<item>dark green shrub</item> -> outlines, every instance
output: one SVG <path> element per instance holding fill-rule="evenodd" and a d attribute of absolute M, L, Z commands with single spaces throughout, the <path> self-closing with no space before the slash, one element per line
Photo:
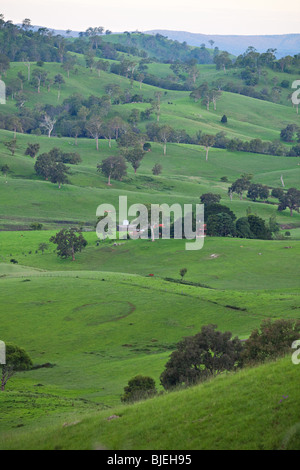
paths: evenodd
<path fill-rule="evenodd" d="M 129 380 L 128 385 L 124 389 L 124 394 L 121 398 L 121 402 L 132 402 L 141 400 L 146 399 L 153 396 L 157 393 L 155 382 L 151 377 L 139 375 Z"/>
<path fill-rule="evenodd" d="M 300 338 L 300 320 L 289 320 L 281 319 L 273 321 L 270 318 L 262 322 L 260 328 L 254 330 L 244 345 L 243 357 L 244 363 L 250 363 L 264 362 L 265 360 L 272 359 L 283 356 L 291 350 L 292 343 Z"/>
<path fill-rule="evenodd" d="M 42 230 L 43 226 L 43 224 L 39 223 L 34 223 L 30 224 L 30 229 L 33 230 L 38 230 L 38 231 Z"/>
<path fill-rule="evenodd" d="M 165 389 L 171 389 L 177 386 L 186 385 L 188 386 L 217 375 L 224 371 L 235 370 L 242 365 L 241 359 L 241 355 L 243 348 L 241 341 L 237 338 L 232 339 L 232 332 L 227 332 L 223 333 L 216 330 L 217 325 L 209 325 L 202 327 L 201 332 L 191 337 L 187 337 L 177 344 L 177 349 L 172 353 L 168 362 L 165 367 L 165 371 L 160 375 L 161 383 Z"/>

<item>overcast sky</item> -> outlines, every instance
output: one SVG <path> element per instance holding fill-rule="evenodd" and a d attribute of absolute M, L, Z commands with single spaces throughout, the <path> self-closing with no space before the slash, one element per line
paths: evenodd
<path fill-rule="evenodd" d="M 31 18 L 32 24 L 57 29 L 70 29 L 74 31 L 84 31 L 90 26 L 102 26 L 115 32 L 156 29 L 177 30 L 208 34 L 277 34 L 300 33 L 299 21 L 300 5 L 300 0 L 290 0 L 286 2 L 279 0 L 214 0 L 210 2 L 198 0 L 67 0 L 1 0 L 0 12 L 4 14 L 6 20 L 11 20 L 15 23 L 19 23 L 25 18 Z"/>

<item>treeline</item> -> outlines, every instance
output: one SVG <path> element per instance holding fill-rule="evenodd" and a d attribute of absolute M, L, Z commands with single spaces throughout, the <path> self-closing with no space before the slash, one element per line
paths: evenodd
<path fill-rule="evenodd" d="M 232 210 L 227 205 L 221 204 L 221 195 L 213 193 L 205 193 L 200 198 L 201 203 L 204 204 L 204 221 L 206 225 L 206 235 L 216 237 L 234 237 L 248 239 L 259 239 L 266 240 L 277 239 L 281 237 L 279 233 L 280 227 L 276 220 L 275 214 L 267 222 L 253 213 L 251 207 L 248 208 L 245 216 L 238 218 Z M 280 188 L 275 188 L 271 189 L 264 185 L 251 182 L 252 175 L 244 174 L 228 187 L 228 194 L 231 200 L 235 192 L 242 200 L 245 193 L 247 198 L 254 202 L 263 202 L 267 204 L 269 197 L 279 200 L 275 203 L 279 212 L 289 209 L 292 218 L 294 211 L 299 212 L 300 204 L 300 191 L 295 188 L 284 190 Z M 194 231 L 196 228 L 196 221 L 194 215 Z"/>
<path fill-rule="evenodd" d="M 283 145 L 280 139 L 272 142 L 264 141 L 258 138 L 253 139 L 249 141 L 243 141 L 238 138 L 227 138 L 225 132 L 219 132 L 215 137 L 214 147 L 226 149 L 230 151 L 236 151 L 253 153 L 277 156 L 286 156 L 291 157 L 300 156 L 300 145 L 298 144 L 291 148 Z"/>
<path fill-rule="evenodd" d="M 217 70 L 223 69 L 226 74 L 227 69 L 233 68 L 238 70 L 241 69 L 237 76 L 242 80 L 242 83 L 225 80 L 225 75 L 214 83 L 216 87 L 225 91 L 251 97 L 253 98 L 275 102 L 280 102 L 282 90 L 290 87 L 290 82 L 286 79 L 281 80 L 276 76 L 269 79 L 269 73 L 267 69 L 281 73 L 296 74 L 300 72 L 300 54 L 292 56 L 287 56 L 277 60 L 276 55 L 276 49 L 269 49 L 264 53 L 259 53 L 254 47 L 249 47 L 245 52 L 237 57 L 232 59 L 227 52 L 222 52 L 214 57 Z M 260 89 L 256 88 L 259 84 L 264 87 Z M 272 85 L 270 89 L 267 85 Z"/>
<path fill-rule="evenodd" d="M 245 52 L 237 57 L 234 64 L 237 67 L 246 69 L 242 78 L 250 84 L 253 80 L 255 81 L 261 74 L 262 68 L 266 67 L 276 71 L 287 73 L 292 73 L 299 72 L 300 64 L 300 53 L 293 56 L 288 55 L 278 60 L 276 58 L 276 49 L 269 49 L 264 53 L 260 53 L 253 47 L 249 47 Z"/>
<path fill-rule="evenodd" d="M 218 70 L 223 69 L 225 73 L 227 69 L 233 67 L 243 69 L 240 76 L 245 82 L 246 85 L 253 86 L 257 85 L 261 77 L 266 78 L 267 72 L 262 70 L 265 68 L 269 68 L 275 71 L 287 73 L 298 73 L 300 66 L 300 53 L 293 56 L 288 55 L 280 59 L 276 59 L 276 49 L 269 49 L 263 53 L 259 53 L 254 47 L 250 46 L 244 53 L 235 58 L 231 58 L 228 52 L 224 51 L 214 57 L 214 61 Z"/>
<path fill-rule="evenodd" d="M 184 387 L 190 387 L 229 372 L 233 373 L 246 367 L 252 367 L 291 354 L 293 343 L 299 338 L 300 328 L 300 320 L 290 319 L 264 319 L 258 328 L 253 329 L 247 340 L 241 340 L 229 331 L 219 331 L 216 324 L 204 325 L 196 335 L 186 337 L 173 346 L 174 350 L 170 356 L 160 376 L 160 383 L 163 387 L 168 392 Z M 130 403 L 153 397 L 159 393 L 153 378 L 143 375 L 138 375 L 128 381 L 128 385 L 124 387 L 124 393 L 121 397 L 121 402 Z M 228 309 L 240 311 L 246 311 L 246 309 L 232 305 L 223 305 Z"/>
<path fill-rule="evenodd" d="M 30 19 L 25 19 L 21 26 L 13 24 L 12 21 L 5 21 L 4 15 L 0 15 L 0 53 L 7 57 L 9 61 L 27 61 L 63 62 L 68 51 L 86 55 L 93 51 L 98 58 L 120 61 L 124 53 L 142 58 L 150 57 L 156 62 L 172 63 L 179 59 L 183 62 L 194 60 L 200 64 L 207 64 L 212 63 L 213 57 L 203 44 L 200 48 L 191 48 L 185 43 L 170 40 L 159 34 L 154 36 L 141 33 L 133 33 L 125 32 L 120 38 L 120 42 L 114 44 L 104 38 L 112 32 L 107 29 L 104 36 L 104 27 L 89 28 L 84 32 L 80 33 L 78 38 L 72 40 L 61 35 L 57 35 L 47 28 L 42 27 L 35 30 L 31 24 Z"/>
<path fill-rule="evenodd" d="M 94 30 L 94 28 L 90 28 L 85 32 L 80 33 L 80 37 L 72 42 L 69 50 L 84 54 L 90 49 L 96 50 L 99 57 L 116 60 L 120 58 L 120 53 L 124 53 L 143 58 L 149 57 L 156 62 L 171 63 L 178 61 L 187 62 L 194 60 L 199 64 L 208 64 L 213 63 L 213 56 L 203 43 L 200 47 L 189 47 L 186 42 L 180 43 L 181 42 L 171 40 L 161 34 L 149 35 L 139 32 L 131 33 L 126 31 L 118 37 L 118 43 L 111 43 L 107 38 L 99 36 Z M 98 37 L 95 42 L 96 33 Z M 217 54 L 218 48 L 215 49 Z"/>
<path fill-rule="evenodd" d="M 3 64 L 5 59 L 9 61 L 38 61 L 40 60 L 50 62 L 62 62 L 67 51 L 66 46 L 66 41 L 61 35 L 54 35 L 51 31 L 46 28 L 40 28 L 36 31 L 33 31 L 30 20 L 26 19 L 21 26 L 14 25 L 11 21 L 5 21 L 4 16 L 0 14 L 0 64 Z M 3 73 L 3 69 L 0 71 Z"/>
<path fill-rule="evenodd" d="M 279 227 L 275 219 L 270 219 L 269 224 L 248 209 L 246 216 L 238 219 L 232 210 L 227 206 L 220 203 L 221 199 L 220 195 L 211 193 L 207 193 L 202 195 L 200 199 L 205 208 L 204 213 L 205 221 L 207 229 L 206 233 L 208 236 L 219 237 L 233 237 L 249 239 L 255 239 L 270 240 L 273 238 L 272 234 L 279 231 Z"/>
<path fill-rule="evenodd" d="M 294 146 L 290 147 L 285 145 L 279 140 L 272 142 L 266 142 L 259 139 L 253 139 L 249 141 L 243 141 L 238 138 L 228 138 L 224 131 L 211 135 L 198 131 L 196 135 L 190 135 L 183 129 L 175 129 L 168 125 L 161 125 L 157 120 L 160 116 L 155 99 L 150 101 L 150 107 L 143 111 L 134 108 L 130 113 L 126 121 L 119 116 L 112 113 L 111 97 L 107 95 L 100 97 L 91 96 L 87 99 L 83 98 L 79 93 L 67 98 L 60 106 L 46 105 L 39 109 L 21 108 L 16 115 L 0 115 L 0 128 L 12 131 L 16 134 L 17 132 L 40 135 L 44 132 L 50 137 L 52 133 L 58 137 L 70 137 L 75 139 L 76 146 L 79 138 L 107 139 L 111 147 L 111 142 L 129 131 L 138 137 L 142 134 L 138 127 L 141 122 L 152 120 L 146 126 L 146 132 L 144 136 L 144 140 L 161 143 L 165 155 L 169 143 L 187 144 L 204 146 L 206 150 L 206 159 L 208 159 L 208 152 L 210 148 L 226 149 L 231 152 L 244 152 L 277 156 L 300 157 L 300 140 L 296 141 Z M 128 94 L 120 95 L 117 100 L 129 103 L 144 99 L 140 96 Z M 156 122 L 152 121 L 156 116 Z M 285 142 L 285 138 L 280 137 Z"/>

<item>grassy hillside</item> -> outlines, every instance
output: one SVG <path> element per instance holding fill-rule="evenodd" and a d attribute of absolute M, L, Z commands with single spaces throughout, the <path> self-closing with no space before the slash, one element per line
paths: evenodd
<path fill-rule="evenodd" d="M 62 260 L 53 253 L 55 246 L 49 243 L 49 239 L 56 231 L 43 231 L 39 232 L 0 232 L 1 248 L 1 259 L 3 263 L 9 264 L 11 258 L 15 259 L 22 265 L 44 270 L 57 271 L 102 271 L 133 274 L 144 276 L 152 273 L 160 277 L 179 278 L 179 268 L 186 266 L 189 270 L 186 276 L 187 280 L 200 283 L 215 288 L 233 290 L 248 289 L 296 288 L 299 282 L 294 272 L 297 272 L 297 255 L 299 251 L 299 241 L 270 241 L 214 238 L 210 237 L 206 238 L 203 249 L 195 252 L 185 252 L 185 240 L 158 240 L 154 243 L 147 240 L 130 240 L 120 241 L 116 247 L 114 241 L 101 242 L 97 247 L 98 240 L 95 233 L 83 233 L 89 245 L 83 252 L 78 254 L 76 263 L 69 260 Z M 43 254 L 38 250 L 40 243 L 48 243 L 49 247 Z M 280 258 L 280 266 L 275 264 Z M 211 255 L 218 255 L 214 259 Z M 213 291 L 208 293 L 213 296 Z"/>
<path fill-rule="evenodd" d="M 12 62 L 6 76 L 8 103 L 0 108 L 0 119 L 7 130 L 0 129 L 0 168 L 9 165 L 7 179 L 3 170 L 0 174 L 0 340 L 22 346 L 32 358 L 34 369 L 14 375 L 0 395 L 0 448 L 210 449 L 268 449 L 299 448 L 297 377 L 298 370 L 289 358 L 232 375 L 226 374 L 192 389 L 160 395 L 154 399 L 127 407 L 120 404 L 120 398 L 129 379 L 138 374 L 152 376 L 161 392 L 160 376 L 171 353 L 182 338 L 198 333 L 204 325 L 215 323 L 221 331 L 230 331 L 244 340 L 266 319 L 298 319 L 300 310 L 298 263 L 300 248 L 300 215 L 298 211 L 278 211 L 278 200 L 273 197 L 260 203 L 235 194 L 230 201 L 227 189 L 244 173 L 253 175 L 252 181 L 273 188 L 292 187 L 299 189 L 300 157 L 276 156 L 211 148 L 207 162 L 204 145 L 196 145 L 198 132 L 214 134 L 225 132 L 227 137 L 248 141 L 258 138 L 265 142 L 280 140 L 280 131 L 289 124 L 299 125 L 299 117 L 287 99 L 290 89 L 283 88 L 278 102 L 266 101 L 224 91 L 214 110 L 190 99 L 190 92 L 156 87 L 113 73 L 86 68 L 84 55 L 76 54 L 78 63 L 69 76 L 59 63 L 31 64 L 31 74 L 38 68 L 47 73 L 48 80 L 38 93 L 37 87 L 27 81 L 27 70 L 23 62 Z M 118 209 L 119 196 L 128 196 L 128 203 L 198 204 L 202 193 L 219 193 L 222 202 L 240 218 L 252 212 L 267 222 L 275 216 L 280 229 L 278 239 L 269 240 L 207 237 L 201 251 L 185 251 L 185 240 L 99 241 L 95 233 L 96 209 L 102 203 L 111 203 Z M 183 143 L 167 143 L 166 156 L 159 141 L 151 142 L 151 151 L 146 153 L 136 174 L 129 163 L 126 176 L 107 185 L 107 178 L 97 171 L 97 165 L 107 158 L 121 154 L 117 142 L 101 138 L 97 152 L 95 142 L 84 129 L 77 143 L 71 131 L 61 134 L 55 128 L 50 139 L 39 131 L 44 111 L 59 118 L 59 124 L 77 122 L 79 114 L 72 114 L 67 100 L 75 96 L 81 107 L 92 96 L 86 119 L 97 110 L 104 122 L 120 116 L 129 128 L 129 117 L 133 110 L 146 111 L 157 99 L 160 91 L 160 125 L 169 125 L 175 130 L 185 130 L 191 138 Z M 82 162 L 70 166 L 69 182 L 61 187 L 38 176 L 34 169 L 35 160 L 24 154 L 29 143 L 39 143 L 41 155 L 56 147 L 65 153 L 78 151 Z M 59 258 L 50 239 L 59 229 L 73 227 L 82 228 L 88 246 L 72 260 Z M 240 69 L 231 68 L 225 74 L 209 64 L 199 66 L 195 87 L 207 81 L 212 88 L 219 80 L 241 85 Z M 130 55 L 127 47 L 123 57 L 139 63 L 143 40 L 148 42 L 148 54 L 155 54 L 158 42 L 134 35 L 108 35 L 103 40 L 139 48 Z M 188 72 L 177 78 L 167 63 L 148 61 L 147 74 L 181 85 L 186 82 Z M 16 150 L 13 156 L 5 144 L 14 138 L 13 126 L 4 117 L 17 113 L 32 132 L 16 132 Z M 268 75 L 261 74 L 257 88 L 270 87 L 284 79 L 293 80 L 295 75 L 268 70 Z M 107 85 L 117 85 L 127 99 L 113 100 L 106 115 L 98 101 L 108 92 Z M 18 110 L 14 85 L 20 71 L 26 75 L 23 85 L 24 105 Z M 145 132 L 148 124 L 158 123 L 154 110 L 148 119 L 141 119 L 134 127 L 135 132 Z M 54 81 L 57 74 L 63 74 L 65 82 L 60 91 Z M 170 54 L 170 45 L 162 39 L 160 54 Z M 154 176 L 152 170 L 156 163 L 162 164 L 162 174 Z M 30 225 L 35 222 L 43 224 L 42 231 L 33 231 Z M 181 268 L 188 269 L 183 283 L 179 283 Z M 109 423 L 106 418 L 115 413 L 121 417 Z M 228 119 L 227 125 L 220 123 L 225 113 Z M 107 61 L 116 65 L 123 59 Z M 288 149 L 297 143 L 285 143 Z M 42 242 L 48 245 L 42 254 Z"/>
<path fill-rule="evenodd" d="M 0 273 L 2 337 L 4 341 L 19 344 L 28 351 L 35 365 L 49 363 L 56 365 L 49 369 L 42 368 L 19 374 L 8 383 L 7 392 L 22 391 L 27 394 L 23 401 L 23 411 L 15 415 L 7 411 L 2 421 L 3 430 L 40 419 L 39 411 L 31 408 L 31 393 L 39 400 L 46 396 L 50 400 L 62 399 L 87 400 L 87 406 L 116 406 L 128 379 L 140 373 L 153 376 L 157 383 L 171 352 L 182 337 L 196 334 L 204 324 L 215 323 L 222 331 L 229 330 L 241 338 L 247 338 L 252 330 L 260 325 L 264 318 L 298 318 L 300 305 L 297 275 L 297 258 L 295 254 L 299 249 L 299 242 L 293 242 L 292 249 L 286 250 L 284 242 L 261 242 L 209 239 L 202 251 L 193 256 L 184 250 L 184 242 L 127 242 L 116 248 L 109 241 L 101 247 L 95 247 L 95 234 L 85 234 L 90 246 L 83 253 L 79 254 L 75 263 L 59 260 L 50 248 L 43 254 L 35 252 L 40 242 L 48 242 L 51 233 L 45 231 L 30 233 L 2 233 L 0 237 L 3 255 Z M 180 284 L 164 281 L 165 277 L 179 278 L 179 270 L 183 265 L 189 269 L 185 281 L 199 285 Z M 63 410 L 54 408 L 49 415 L 56 419 Z M 20 262 L 14 267 L 8 262 L 12 256 Z M 5 409 L 6 392 L 1 405 Z M 280 257 L 280 267 L 274 262 Z M 147 276 L 154 273 L 153 279 Z"/>
<path fill-rule="evenodd" d="M 1 201 L 5 202 L 1 208 L 1 228 L 14 227 L 20 229 L 28 228 L 33 221 L 42 222 L 47 227 L 58 226 L 65 222 L 85 223 L 94 228 L 97 206 L 103 202 L 112 203 L 117 207 L 119 195 L 127 195 L 129 204 L 138 203 L 173 203 L 175 198 L 180 203 L 198 204 L 200 195 L 206 192 L 219 193 L 222 197 L 222 203 L 229 205 L 238 217 L 244 216 L 248 207 L 267 221 L 274 213 L 279 223 L 283 225 L 292 224 L 292 228 L 299 227 L 300 219 L 297 213 L 291 218 L 288 210 L 279 213 L 275 204 L 254 203 L 245 197 L 241 200 L 236 195 L 231 203 L 227 194 L 229 185 L 243 173 L 253 173 L 253 182 L 265 184 L 275 188 L 281 186 L 281 174 L 287 187 L 299 187 L 299 158 L 278 157 L 227 151 L 220 149 L 211 149 L 207 163 L 203 147 L 179 144 L 168 144 L 167 155 L 163 156 L 163 150 L 161 144 L 153 144 L 151 152 L 146 155 L 137 174 L 128 166 L 128 176 L 121 182 L 115 181 L 112 187 L 108 187 L 106 178 L 97 171 L 97 164 L 109 156 L 118 154 L 118 148 L 114 143 L 110 149 L 107 142 L 101 140 L 99 153 L 96 149 L 93 139 L 82 139 L 76 148 L 73 139 L 26 136 L 18 134 L 16 156 L 11 155 L 4 145 L 0 143 L 0 165 L 8 165 L 11 171 L 6 185 L 4 177 L 0 176 L 0 185 Z M 28 142 L 33 143 L 39 142 L 41 148 L 40 153 L 46 152 L 56 146 L 67 152 L 77 151 L 82 159 L 82 163 L 71 167 L 70 184 L 59 190 L 57 185 L 37 178 L 34 169 L 34 162 L 32 158 L 24 155 Z M 151 170 L 157 161 L 163 165 L 163 173 L 158 177 L 154 177 Z M 0 131 L 2 142 L 12 139 L 12 132 Z M 220 181 L 222 176 L 228 176 L 228 184 Z"/>
<path fill-rule="evenodd" d="M 123 406 L 96 413 L 91 411 L 89 417 L 83 417 L 79 410 L 72 415 L 62 416 L 58 422 L 34 429 L 29 433 L 22 429 L 14 434 L 6 433 L 3 437 L 1 449 L 64 449 L 151 450 L 228 450 L 300 450 L 299 417 L 298 371 L 296 366 L 288 358 L 275 362 L 227 376 L 222 376 L 196 387 L 172 393 L 130 406 Z M 111 421 L 106 419 L 113 414 L 119 417 Z M 11 398 L 18 399 L 18 395 L 12 394 Z"/>
<path fill-rule="evenodd" d="M 189 96 L 190 92 L 159 89 L 162 93 L 161 119 L 176 129 L 184 128 L 188 133 L 195 134 L 199 128 L 206 132 L 210 130 L 214 133 L 225 130 L 229 137 L 234 136 L 244 139 L 257 137 L 263 140 L 270 140 L 279 139 L 280 130 L 289 123 L 298 121 L 298 117 L 288 97 L 292 88 L 282 89 L 280 103 L 272 103 L 232 93 L 223 92 L 221 99 L 217 104 L 217 111 L 213 111 L 213 105 L 208 113 L 206 107 L 192 101 Z M 118 75 L 102 71 L 99 78 L 97 70 L 90 71 L 82 65 L 76 65 L 77 72 L 71 72 L 69 78 L 59 64 L 51 63 L 46 63 L 42 68 L 42 72 L 47 72 L 49 80 L 53 80 L 57 74 L 63 74 L 65 82 L 61 88 L 61 94 L 58 102 L 58 87 L 54 85 L 50 86 L 50 92 L 47 87 L 41 87 L 41 94 L 25 80 L 23 93 L 27 96 L 26 107 L 32 108 L 38 104 L 61 105 L 66 98 L 73 94 L 78 93 L 87 98 L 91 95 L 104 95 L 106 86 L 112 84 L 120 86 L 123 91 L 127 90 L 134 94 L 142 95 L 144 100 L 154 98 L 154 94 L 157 88 L 143 83 L 140 90 L 140 84 L 136 81 L 131 85 L 130 80 Z M 215 70 L 215 66 L 198 65 L 199 73 L 196 86 L 206 81 L 211 85 L 219 79 L 241 84 L 237 71 L 229 70 L 228 75 Z M 9 88 L 11 81 L 15 80 L 19 71 L 25 74 L 26 69 L 23 63 L 12 63 L 10 69 L 7 73 L 6 83 Z M 112 111 L 123 116 L 128 116 L 130 107 L 144 110 L 150 105 L 146 103 L 138 104 L 132 105 L 114 105 Z M 168 64 L 149 64 L 150 71 L 156 76 L 163 77 L 172 73 Z M 16 112 L 15 101 L 8 97 L 7 105 L 3 108 L 3 112 Z M 282 73 L 279 78 L 283 80 L 288 79 L 291 85 L 297 76 Z M 229 121 L 226 127 L 219 122 L 223 114 L 227 115 Z M 271 86 L 275 73 L 269 70 L 267 86 Z M 33 62 L 31 66 L 32 71 L 37 68 Z M 260 88 L 265 88 L 267 83 L 262 83 Z"/>

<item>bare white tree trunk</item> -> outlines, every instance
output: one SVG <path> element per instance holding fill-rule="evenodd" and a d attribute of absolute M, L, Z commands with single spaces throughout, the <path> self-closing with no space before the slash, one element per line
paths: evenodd
<path fill-rule="evenodd" d="M 46 114 L 44 117 L 44 121 L 45 122 L 41 123 L 41 127 L 44 127 L 48 132 L 48 137 L 50 138 L 56 122 L 56 119 L 52 119 Z"/>

